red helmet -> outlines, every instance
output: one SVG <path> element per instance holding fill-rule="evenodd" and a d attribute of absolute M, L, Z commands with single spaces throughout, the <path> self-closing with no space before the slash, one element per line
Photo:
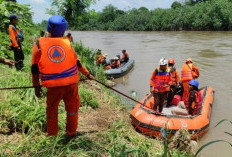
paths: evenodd
<path fill-rule="evenodd" d="M 168 64 L 175 64 L 175 62 L 173 58 L 171 58 L 168 60 Z"/>

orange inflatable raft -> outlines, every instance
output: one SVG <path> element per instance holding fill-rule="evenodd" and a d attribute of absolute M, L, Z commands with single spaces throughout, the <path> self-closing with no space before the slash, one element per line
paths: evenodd
<path fill-rule="evenodd" d="M 200 91 L 202 95 L 202 107 L 200 111 L 197 115 L 189 116 L 172 115 L 171 112 L 172 107 L 167 108 L 165 107 L 164 106 L 162 114 L 158 114 L 156 113 L 152 110 L 154 102 L 154 98 L 151 94 L 146 96 L 141 102 L 143 104 L 137 104 L 132 111 L 130 116 L 132 121 L 132 125 L 144 134 L 149 136 L 158 137 L 162 137 L 161 128 L 167 128 L 168 135 L 171 136 L 177 131 L 182 128 L 184 128 L 188 130 L 192 135 L 192 139 L 195 139 L 207 131 L 209 127 L 211 112 L 213 103 L 214 91 L 212 88 L 207 86 L 208 87 L 201 88 Z"/>

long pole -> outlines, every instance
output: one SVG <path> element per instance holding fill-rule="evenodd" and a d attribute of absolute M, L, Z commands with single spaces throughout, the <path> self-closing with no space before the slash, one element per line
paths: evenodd
<path fill-rule="evenodd" d="M 44 87 L 41 85 L 39 86 L 31 86 L 17 87 L 12 87 L 0 88 L 0 90 L 9 90 L 18 89 L 22 89 L 33 88 Z M 86 79 L 81 79 L 78 81 L 84 81 L 88 79 Z"/>
<path fill-rule="evenodd" d="M 125 94 L 107 85 L 95 79 L 94 80 L 99 83 L 112 90 L 128 98 L 129 99 L 142 105 L 144 105 L 144 104 L 140 102 Z"/>

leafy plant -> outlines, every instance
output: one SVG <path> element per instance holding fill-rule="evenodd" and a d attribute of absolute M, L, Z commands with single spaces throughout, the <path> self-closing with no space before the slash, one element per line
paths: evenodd
<path fill-rule="evenodd" d="M 228 143 L 232 148 L 232 143 L 224 140 L 213 140 L 215 141 L 211 141 L 207 143 L 200 147 L 196 153 L 195 153 L 194 157 L 198 157 L 196 156 L 204 149 L 210 145 L 216 143 L 221 142 Z M 228 123 L 229 121 L 231 125 L 232 123 L 232 121 L 231 121 L 227 119 L 224 119 L 217 123 L 218 124 L 214 127 L 216 127 L 220 124 L 227 121 Z M 232 137 L 232 133 L 227 132 L 223 132 L 226 134 Z"/>

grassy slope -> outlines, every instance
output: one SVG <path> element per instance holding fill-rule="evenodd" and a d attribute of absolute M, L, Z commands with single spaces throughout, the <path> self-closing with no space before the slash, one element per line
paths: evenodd
<path fill-rule="evenodd" d="M 32 89 L 15 90 L 7 91 L 1 91 L 0 114 L 0 156 L 32 156 L 45 156 L 49 155 L 58 156 L 106 156 L 123 154 L 132 151 L 133 156 L 153 156 L 162 150 L 162 146 L 160 142 L 143 136 L 135 131 L 130 124 L 129 114 L 126 110 L 125 106 L 121 104 L 119 98 L 103 87 L 99 86 L 97 89 L 93 81 L 89 81 L 85 82 L 81 82 L 80 85 L 81 106 L 79 114 L 79 128 L 80 136 L 67 142 L 64 135 L 65 125 L 65 115 L 63 102 L 59 108 L 59 121 L 60 133 L 58 137 L 46 137 L 45 101 L 45 97 L 38 99 L 34 96 L 34 90 Z M 30 68 L 30 56 L 27 56 L 25 61 L 26 67 L 24 72 L 18 72 L 3 65 L 0 66 L 1 71 L 0 80 L 0 87 L 26 86 L 31 85 L 29 70 Z"/>

